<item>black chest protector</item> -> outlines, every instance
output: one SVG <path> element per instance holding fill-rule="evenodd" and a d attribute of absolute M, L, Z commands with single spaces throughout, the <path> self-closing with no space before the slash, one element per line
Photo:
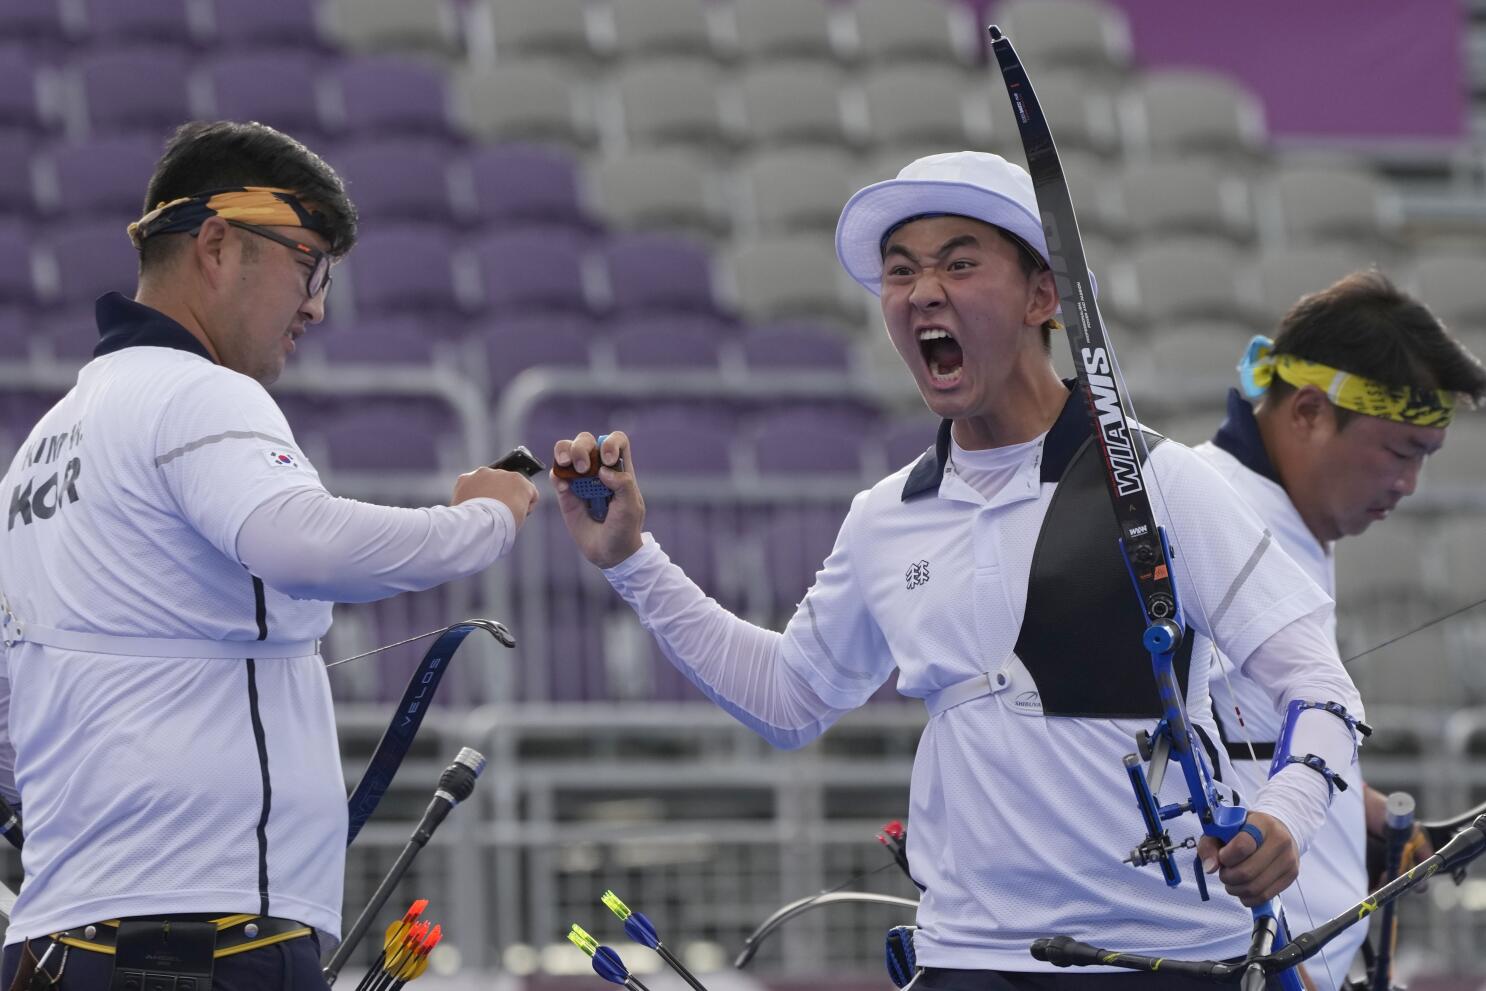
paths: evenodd
<path fill-rule="evenodd" d="M 1088 437 L 1078 447 L 1061 476 L 1044 519 L 1032 560 L 1026 607 L 1015 651 L 1037 685 L 1044 715 L 1117 718 L 1160 718 L 1163 712 L 1152 671 L 1150 655 L 1141 642 L 1145 627 L 1134 586 L 1118 548 L 1119 533 L 1110 504 L 1097 446 Z M 1193 637 L 1188 627 L 1173 665 L 1184 695 L 1187 688 Z M 1146 445 L 1154 449 L 1165 438 L 1146 432 Z"/>

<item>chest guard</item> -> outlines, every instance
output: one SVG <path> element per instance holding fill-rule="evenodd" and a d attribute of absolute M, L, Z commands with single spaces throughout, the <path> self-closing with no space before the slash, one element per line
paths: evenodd
<path fill-rule="evenodd" d="M 1036 684 L 1045 716 L 1160 719 L 1163 710 L 1152 674 L 1151 657 L 1141 642 L 1145 627 L 1131 578 L 1118 548 L 1119 532 L 1111 509 L 1097 447 L 1089 437 L 1077 449 L 1061 477 L 1043 521 L 1032 560 L 1027 603 L 1015 651 Z M 1183 694 L 1187 689 L 1193 638 L 1188 628 L 1173 663 Z M 1146 445 L 1154 449 L 1165 438 L 1146 432 Z"/>

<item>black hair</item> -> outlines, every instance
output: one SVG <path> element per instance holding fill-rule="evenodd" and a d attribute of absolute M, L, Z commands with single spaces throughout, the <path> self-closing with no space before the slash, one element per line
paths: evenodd
<path fill-rule="evenodd" d="M 1353 272 L 1325 289 L 1302 297 L 1281 320 L 1274 346 L 1275 355 L 1289 354 L 1402 389 L 1442 390 L 1457 394 L 1473 407 L 1486 401 L 1486 368 L 1453 336 L 1424 304 L 1398 288 L 1378 270 Z M 1295 389 L 1276 376 L 1269 392 L 1280 399 Z M 1339 429 L 1354 416 L 1353 412 L 1335 407 Z"/>
<path fill-rule="evenodd" d="M 297 140 L 259 122 L 197 121 L 182 125 L 171 136 L 149 182 L 142 210 L 147 213 L 159 204 L 209 190 L 241 186 L 265 186 L 292 190 L 304 201 L 311 203 L 325 216 L 331 255 L 342 257 L 353 247 L 357 236 L 357 210 L 347 195 L 342 180 L 328 164 Z M 141 249 L 141 272 L 170 257 L 181 238 L 159 235 L 145 240 Z"/>

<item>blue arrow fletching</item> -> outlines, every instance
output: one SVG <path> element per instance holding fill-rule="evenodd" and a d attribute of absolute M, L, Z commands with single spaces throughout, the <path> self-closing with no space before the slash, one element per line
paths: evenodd
<path fill-rule="evenodd" d="M 603 979 L 613 984 L 624 985 L 629 977 L 629 972 L 616 952 L 608 946 L 599 945 L 593 955 L 592 962 L 594 971 Z"/>
<path fill-rule="evenodd" d="M 624 927 L 627 935 L 634 941 L 655 950 L 659 945 L 660 941 L 656 929 L 643 913 L 634 912 L 625 920 Z"/>

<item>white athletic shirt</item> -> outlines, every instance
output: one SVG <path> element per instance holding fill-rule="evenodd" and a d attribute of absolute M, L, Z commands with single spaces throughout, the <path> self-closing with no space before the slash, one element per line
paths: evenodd
<path fill-rule="evenodd" d="M 0 534 L 0 586 L 15 617 L 6 634 L 23 638 L 5 651 L 10 685 L 9 728 L 25 822 L 24 883 L 5 939 L 9 943 L 109 918 L 183 912 L 257 913 L 296 919 L 334 936 L 339 932 L 348 809 L 328 682 L 317 643 L 331 622 L 331 596 L 295 598 L 253 577 L 238 546 L 240 530 L 261 506 L 272 516 L 294 501 L 350 503 L 328 497 L 272 399 L 257 382 L 214 363 L 183 327 L 148 308 L 112 293 L 99 301 L 100 355 L 82 369 L 76 386 L 42 418 L 0 482 L 9 517 Z M 476 548 L 452 556 L 435 545 L 393 555 L 428 580 L 421 557 L 440 560 L 443 571 L 422 586 L 481 570 L 508 548 L 515 529 L 508 509 L 494 500 L 478 499 L 454 507 L 408 510 L 357 504 L 395 544 L 405 522 L 433 545 L 440 526 Z M 161 638 L 187 643 L 182 656 L 162 656 L 118 638 L 105 650 L 59 649 L 40 628 L 121 638 Z M 306 576 L 345 567 L 360 576 L 362 598 L 372 596 L 363 573 L 387 568 L 370 552 L 364 560 L 310 561 Z M 325 541 L 286 530 L 279 541 L 319 549 Z M 200 641 L 235 642 L 214 655 Z M 388 578 L 381 596 L 409 585 Z M 296 595 L 318 590 L 305 577 Z"/>
<path fill-rule="evenodd" d="M 1228 415 L 1214 440 L 1195 449 L 1239 492 L 1274 534 L 1278 544 L 1329 596 L 1336 594 L 1332 545 L 1316 540 L 1285 491 L 1264 448 L 1250 405 L 1234 390 L 1228 397 Z M 1350 788 L 1333 796 L 1329 817 L 1303 857 L 1299 881 L 1283 896 L 1287 917 L 1293 931 L 1306 931 L 1352 907 L 1367 895 L 1365 804 L 1360 769 L 1355 764 L 1340 771 Z M 1234 745 L 1230 751 L 1244 794 L 1254 794 L 1267 778 L 1271 761 L 1246 759 L 1245 741 L 1274 744 L 1282 719 L 1269 703 L 1267 691 L 1220 653 L 1210 685 L 1216 714 L 1225 739 Z M 1305 965 L 1319 991 L 1339 987 L 1367 934 L 1367 926 L 1358 924 L 1345 931 L 1322 950 L 1322 957 Z M 1335 637 L 1334 613 L 1328 625 L 1329 636 Z M 1242 727 L 1235 711 L 1235 698 L 1242 715 Z"/>
<path fill-rule="evenodd" d="M 1063 933 L 1121 951 L 1177 950 L 1193 958 L 1239 956 L 1246 950 L 1251 915 L 1212 878 L 1212 900 L 1202 903 L 1183 854 L 1184 885 L 1167 889 L 1158 870 L 1121 863 L 1144 834 L 1121 760 L 1151 720 L 1043 716 L 1030 675 L 1015 654 L 1034 546 L 1057 484 L 1042 480 L 1040 464 L 1051 434 L 1027 446 L 1010 478 L 992 454 L 975 466 L 1001 483 L 991 498 L 966 482 L 948 458 L 934 494 L 905 500 L 910 466 L 855 497 L 834 549 L 781 637 L 752 627 L 710 602 L 669 563 L 654 542 L 605 574 L 670 656 L 710 696 L 769 738 L 795 747 L 865 700 L 897 669 L 899 692 L 921 698 L 984 672 L 1006 675 L 1003 688 L 933 716 L 919 744 L 910 791 L 909 860 L 924 892 L 918 913 L 917 956 L 924 965 L 961 969 L 1053 971 L 1027 953 L 1034 938 Z M 1331 607 L 1326 595 L 1280 552 L 1228 486 L 1193 452 L 1169 441 L 1151 454 L 1169 502 L 1152 502 L 1199 571 L 1178 570 L 1178 589 L 1188 602 L 1200 596 L 1206 611 L 1187 610 L 1197 634 L 1187 687 L 1191 719 L 1216 738 L 1206 693 L 1212 636 L 1247 663 L 1280 631 L 1315 625 L 1318 663 L 1290 664 L 1276 692 L 1280 702 L 1324 692 L 1355 700 L 1355 692 L 1320 629 Z M 1303 849 L 1312 824 L 1324 816 L 1324 786 L 1310 769 L 1292 768 L 1276 778 L 1250 806 L 1280 816 Z M 1336 728 L 1302 720 L 1301 732 L 1315 752 L 1351 751 L 1351 738 Z M 1164 803 L 1185 798 L 1181 775 L 1172 769 L 1160 794 Z M 1086 421 L 1074 396 L 1054 432 Z M 1187 816 L 1170 827 L 1177 841 L 1198 832 Z M 717 663 L 723 653 L 741 670 Z"/>

